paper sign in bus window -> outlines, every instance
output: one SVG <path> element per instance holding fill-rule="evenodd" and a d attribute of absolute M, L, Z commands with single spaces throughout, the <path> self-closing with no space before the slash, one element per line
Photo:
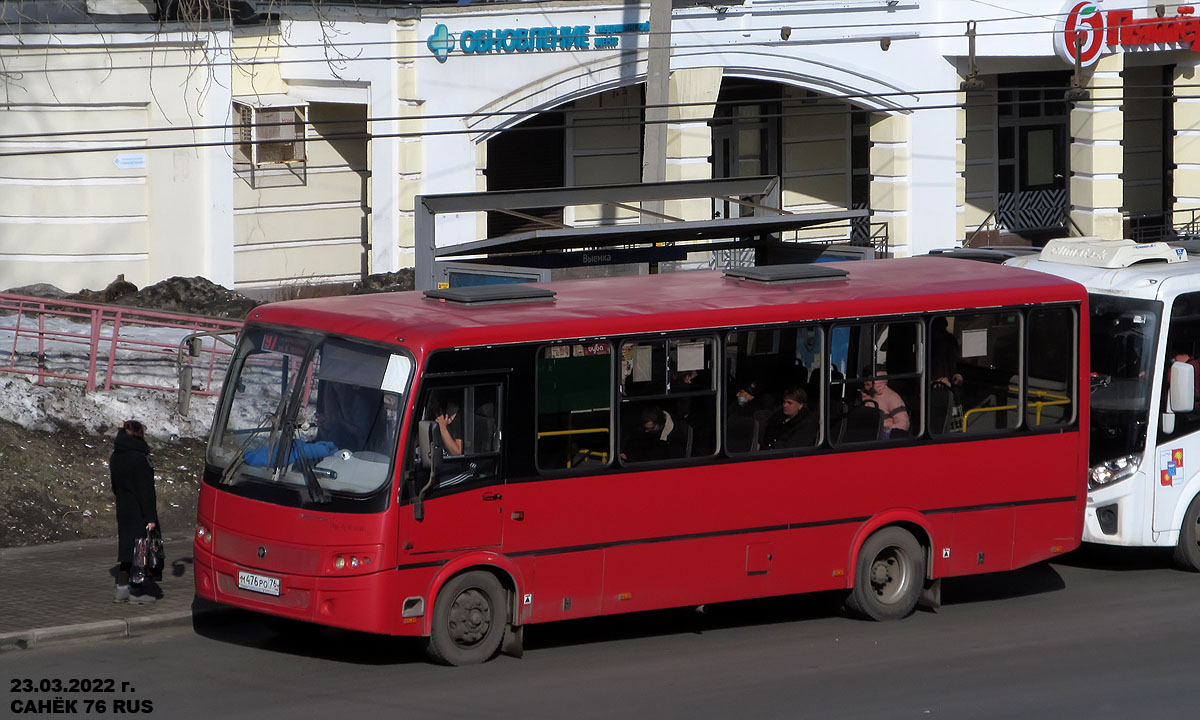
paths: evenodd
<path fill-rule="evenodd" d="M 980 329 L 978 330 L 970 330 L 962 332 L 962 358 L 987 356 L 987 329 Z"/>
<path fill-rule="evenodd" d="M 647 382 L 652 380 L 652 347 L 648 345 L 640 345 L 634 347 L 632 378 L 632 382 Z"/>
<path fill-rule="evenodd" d="M 694 342 L 692 343 L 679 343 L 677 346 L 677 355 L 676 362 L 678 371 L 698 371 L 704 369 L 705 347 L 705 343 L 701 342 Z"/>

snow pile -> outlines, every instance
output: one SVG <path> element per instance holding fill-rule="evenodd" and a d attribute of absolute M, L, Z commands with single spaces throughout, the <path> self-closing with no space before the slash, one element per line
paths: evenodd
<path fill-rule="evenodd" d="M 0 374 L 0 418 L 31 430 L 52 431 L 65 426 L 75 427 L 91 434 L 110 435 L 126 420 L 137 419 L 145 424 L 149 435 L 162 439 L 179 438 L 207 438 L 216 405 L 216 398 L 193 394 L 188 415 L 179 415 L 176 393 L 140 388 L 126 388 L 86 393 L 81 383 L 55 386 L 37 386 L 30 377 Z"/>

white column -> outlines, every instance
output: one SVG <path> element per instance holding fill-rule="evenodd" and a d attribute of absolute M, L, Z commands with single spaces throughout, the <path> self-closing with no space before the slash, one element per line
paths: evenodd
<path fill-rule="evenodd" d="M 202 95 L 204 103 L 203 124 L 224 126 L 202 132 L 201 143 L 220 143 L 203 149 L 204 182 L 210 211 L 205 214 L 207 228 L 201 241 L 204 252 L 202 274 L 215 283 L 232 289 L 235 281 L 234 260 L 234 176 L 232 160 L 232 56 L 228 50 L 232 43 L 231 32 L 211 33 L 208 53 L 211 60 L 212 73 L 222 70 L 223 81 L 209 83 Z"/>
<path fill-rule="evenodd" d="M 894 254 L 901 257 L 910 255 L 909 231 L 910 185 L 910 115 L 873 113 L 870 120 L 870 167 L 872 175 L 870 186 L 870 207 L 872 212 L 871 223 L 885 222 L 888 226 L 889 249 Z"/>
<path fill-rule="evenodd" d="M 1120 239 L 1124 236 L 1121 209 L 1123 202 L 1123 185 L 1121 176 L 1124 160 L 1122 143 L 1124 124 L 1122 107 L 1122 74 L 1124 55 L 1117 53 L 1102 57 L 1094 66 L 1085 83 L 1090 95 L 1089 100 L 1077 103 L 1070 113 L 1071 147 L 1071 176 L 1070 183 L 1071 217 L 1085 235 L 1093 235 L 1108 239 Z"/>
<path fill-rule="evenodd" d="M 1173 205 L 1173 224 L 1190 223 L 1200 205 L 1200 63 L 1194 61 L 1190 63 L 1177 63 L 1174 73 L 1174 88 L 1173 125 L 1174 129 L 1173 156 L 1175 167 L 1173 178 L 1173 190 L 1175 197 Z"/>
<path fill-rule="evenodd" d="M 709 160 L 712 154 L 712 134 L 710 125 L 722 80 L 722 68 L 680 69 L 671 73 L 669 95 L 672 106 L 669 110 L 666 145 L 666 181 L 675 181 L 712 179 L 712 166 Z M 665 207 L 666 214 L 689 220 L 706 220 L 711 218 L 712 202 L 708 198 L 668 201 Z"/>
<path fill-rule="evenodd" d="M 963 133 L 960 129 L 960 110 L 956 108 L 923 109 L 911 115 L 908 149 L 909 165 L 908 180 L 911 190 L 911 203 L 908 215 L 908 238 L 893 238 L 891 242 L 893 252 L 898 256 L 923 254 L 934 248 L 953 246 L 960 235 L 959 230 L 961 199 L 959 192 L 959 169 L 958 160 Z"/>

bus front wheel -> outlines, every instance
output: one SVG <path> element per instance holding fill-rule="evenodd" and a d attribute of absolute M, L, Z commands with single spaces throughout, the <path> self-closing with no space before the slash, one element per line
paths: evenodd
<path fill-rule="evenodd" d="M 1194 572 L 1200 572 L 1200 494 L 1190 504 L 1184 516 L 1178 542 L 1174 551 L 1174 561 L 1180 568 Z"/>
<path fill-rule="evenodd" d="M 498 579 L 491 573 L 483 571 L 471 571 L 453 578 L 444 585 L 437 595 L 427 650 L 432 659 L 440 663 L 457 666 L 483 663 L 496 653 L 503 638 L 507 616 L 505 600 L 506 594 Z"/>
<path fill-rule="evenodd" d="M 845 602 L 849 610 L 862 617 L 879 621 L 900 619 L 909 615 L 916 606 L 924 580 L 925 567 L 924 552 L 913 535 L 900 527 L 888 527 L 877 532 L 864 543 L 859 554 L 854 588 Z"/>

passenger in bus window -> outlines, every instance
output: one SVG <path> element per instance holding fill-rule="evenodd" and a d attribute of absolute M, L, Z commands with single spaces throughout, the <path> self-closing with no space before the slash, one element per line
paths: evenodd
<path fill-rule="evenodd" d="M 902 398 L 896 391 L 888 387 L 887 379 L 883 379 L 887 372 L 881 367 L 876 367 L 874 380 L 867 380 L 861 393 L 863 402 L 873 401 L 878 407 L 883 416 L 883 438 L 889 438 L 894 435 L 907 434 L 910 427 L 910 418 Z"/>
<path fill-rule="evenodd" d="M 623 440 L 620 457 L 623 461 L 642 462 L 667 459 L 671 456 L 671 446 L 668 441 L 674 430 L 673 418 L 656 405 L 643 408 L 639 414 L 636 429 Z"/>
<path fill-rule="evenodd" d="M 1175 362 L 1182 362 L 1193 366 L 1194 372 L 1195 392 L 1200 397 L 1200 361 L 1193 357 L 1188 343 L 1180 341 L 1176 341 L 1171 344 L 1171 359 Z M 1166 376 L 1169 378 L 1169 368 Z"/>
<path fill-rule="evenodd" d="M 728 449 L 732 452 L 751 452 L 757 449 L 766 420 L 771 413 L 768 396 L 764 393 L 759 382 L 751 380 L 738 383 L 733 383 L 733 387 L 737 388 L 727 416 L 726 440 Z"/>
<path fill-rule="evenodd" d="M 443 452 L 445 456 L 463 456 L 463 424 L 459 414 L 459 404 L 453 400 L 447 400 L 443 405 L 435 418 L 441 435 L 443 446 Z"/>
<path fill-rule="evenodd" d="M 700 389 L 709 389 L 704 386 L 705 381 L 700 378 L 700 372 L 696 370 L 690 370 L 686 371 L 678 371 L 673 373 L 670 390 L 675 393 L 682 392 L 687 392 Z"/>
<path fill-rule="evenodd" d="M 782 407 L 767 420 L 760 447 L 763 450 L 775 450 L 787 448 L 796 448 L 813 447 L 817 442 L 819 427 L 818 415 L 809 408 L 807 394 L 803 388 L 796 387 L 786 390 L 783 394 Z"/>
<path fill-rule="evenodd" d="M 930 374 L 933 378 L 933 383 L 942 382 L 948 389 L 962 383 L 962 377 L 957 370 L 960 353 L 959 345 L 955 336 L 948 328 L 948 321 L 946 317 L 935 317 L 931 323 L 930 345 L 931 349 L 930 368 Z"/>

